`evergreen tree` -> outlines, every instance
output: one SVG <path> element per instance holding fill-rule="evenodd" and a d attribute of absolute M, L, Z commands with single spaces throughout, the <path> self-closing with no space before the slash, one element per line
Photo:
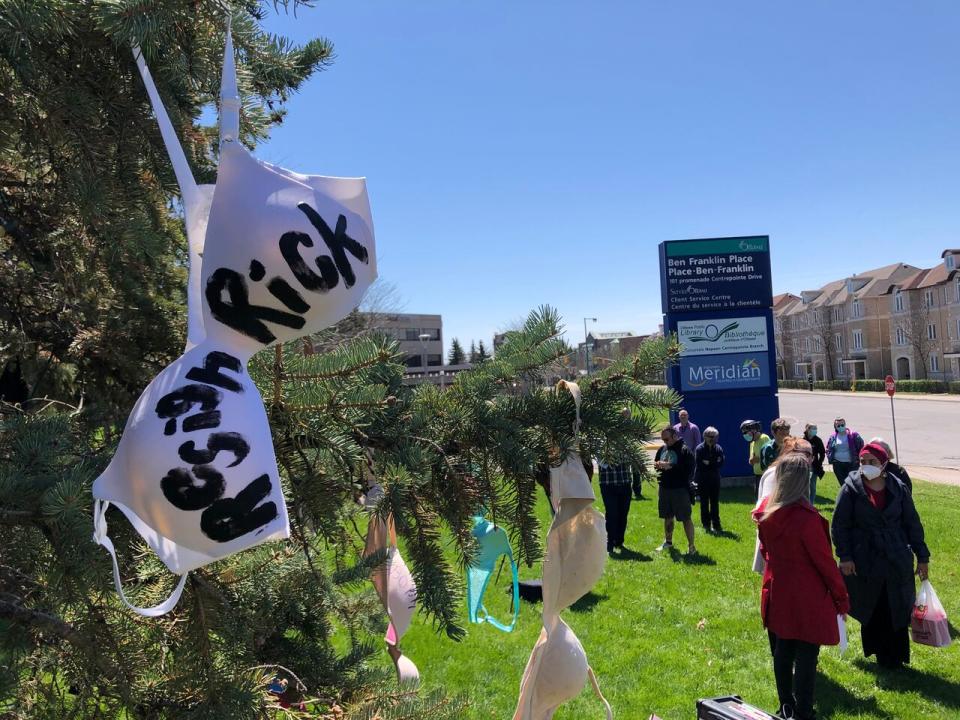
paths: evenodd
<path fill-rule="evenodd" d="M 468 361 L 472 364 L 476 364 L 478 361 L 478 353 L 475 341 L 471 341 L 471 344 L 468 356 Z"/>
<path fill-rule="evenodd" d="M 448 364 L 453 365 L 459 365 L 465 363 L 466 357 L 464 350 L 462 346 L 457 338 L 453 338 L 448 358 Z"/>
<path fill-rule="evenodd" d="M 534 513 L 538 480 L 574 446 L 571 396 L 539 390 L 565 352 L 558 315 L 547 307 L 531 314 L 492 359 L 457 377 L 445 393 L 432 386 L 404 387 L 400 346 L 373 333 L 338 343 L 324 337 L 262 352 L 249 367 L 265 398 L 290 516 L 292 540 L 262 545 L 193 572 L 177 609 L 160 618 L 142 619 L 123 608 L 114 591 L 109 556 L 91 541 L 91 484 L 108 462 L 132 404 L 148 381 L 182 349 L 186 249 L 171 170 L 129 49 L 141 45 L 199 182 L 214 180 L 217 130 L 198 124 L 201 108 L 218 96 L 224 20 L 222 0 L 100 0 L 0 0 L 0 224 L 0 337 L 4 395 L 56 398 L 17 406 L 0 403 L 0 715 L 17 719 L 112 718 L 175 720 L 274 718 L 281 712 L 265 687 L 275 673 L 287 679 L 307 710 L 285 710 L 283 717 L 360 718 L 462 718 L 462 700 L 398 687 L 380 642 L 386 623 L 368 579 L 383 554 L 362 560 L 364 518 L 355 500 L 372 477 L 385 488 L 376 512 L 393 513 L 403 550 L 419 587 L 419 610 L 452 640 L 463 636 L 461 570 L 473 551 L 471 515 L 482 505 L 510 532 L 520 562 L 539 562 L 542 532 Z M 582 452 L 627 459 L 643 467 L 653 408 L 673 405 L 674 395 L 644 386 L 676 356 L 676 345 L 663 341 L 648 344 L 584 382 Z M 329 43 L 316 40 L 300 48 L 262 32 L 259 2 L 234 3 L 233 27 L 244 99 L 242 140 L 251 147 L 282 117 L 282 101 L 333 55 Z M 142 607 L 168 595 L 175 579 L 115 509 L 109 519 L 126 592 Z M 629 420 L 620 411 L 625 404 L 639 409 Z M 441 540 L 441 531 L 454 539 L 452 552 Z"/>
<path fill-rule="evenodd" d="M 488 352 L 485 347 L 483 340 L 480 340 L 478 345 L 477 352 L 477 362 L 481 363 L 489 359 L 490 355 L 489 356 Z"/>

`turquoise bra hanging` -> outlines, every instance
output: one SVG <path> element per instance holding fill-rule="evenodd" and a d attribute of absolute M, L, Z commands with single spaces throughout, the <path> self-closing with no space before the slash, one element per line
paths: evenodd
<path fill-rule="evenodd" d="M 516 624 L 519 612 L 519 587 L 518 570 L 506 532 L 482 516 L 474 516 L 475 524 L 472 532 L 478 544 L 478 552 L 467 572 L 467 591 L 469 622 L 479 624 L 486 622 L 505 632 L 511 632 Z M 482 599 L 487 586 L 494 572 L 497 560 L 503 555 L 510 561 L 513 589 L 513 616 L 509 625 L 505 625 L 489 614 L 483 604 Z"/>

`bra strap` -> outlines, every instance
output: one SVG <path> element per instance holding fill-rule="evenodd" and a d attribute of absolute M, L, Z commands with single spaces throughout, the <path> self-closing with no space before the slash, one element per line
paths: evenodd
<path fill-rule="evenodd" d="M 177 604 L 183 592 L 188 575 L 184 573 L 170 597 L 156 606 L 148 608 L 141 608 L 134 605 L 130 602 L 123 591 L 115 548 L 107 533 L 106 511 L 111 503 L 100 500 L 95 500 L 94 511 L 94 541 L 101 545 L 109 552 L 112 561 L 115 586 L 121 601 L 131 610 L 145 617 L 158 617 L 170 612 Z"/>
<path fill-rule="evenodd" d="M 137 66 L 151 102 L 152 107 L 157 120 L 162 137 L 183 197 L 183 201 L 185 206 L 193 203 L 197 190 L 197 186 L 181 146 L 158 92 L 139 46 L 133 45 L 133 52 Z"/>
<path fill-rule="evenodd" d="M 608 702 L 603 695 L 601 691 L 593 669 L 588 666 L 588 675 L 594 691 L 604 705 L 606 713 L 606 720 L 613 720 L 613 715 L 612 710 Z"/>
<path fill-rule="evenodd" d="M 220 98 L 220 144 L 237 141 L 239 137 L 240 105 L 240 98 L 237 83 L 234 49 L 232 41 L 231 21 L 228 16 L 226 35 L 226 39 L 222 72 Z"/>

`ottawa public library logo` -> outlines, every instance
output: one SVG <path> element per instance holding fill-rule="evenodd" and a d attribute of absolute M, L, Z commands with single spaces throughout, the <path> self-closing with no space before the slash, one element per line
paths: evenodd
<path fill-rule="evenodd" d="M 765 251 L 764 243 L 761 241 L 750 242 L 749 240 L 741 240 L 738 246 L 739 250 L 744 251 Z"/>
<path fill-rule="evenodd" d="M 711 382 L 721 385 L 726 384 L 735 384 L 742 381 L 759 379 L 762 373 L 760 365 L 755 358 L 746 358 L 742 364 L 734 362 L 729 365 L 696 366 L 689 369 L 689 386 L 693 388 L 703 387 Z"/>
<path fill-rule="evenodd" d="M 739 322 L 732 322 L 720 330 L 715 324 L 708 324 L 704 329 L 702 334 L 685 337 L 684 340 L 695 343 L 704 342 L 715 343 L 728 334 L 739 327 Z"/>

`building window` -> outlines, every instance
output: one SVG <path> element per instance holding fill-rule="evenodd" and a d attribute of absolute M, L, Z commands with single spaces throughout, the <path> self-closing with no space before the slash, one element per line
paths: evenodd
<path fill-rule="evenodd" d="M 839 351 L 842 350 L 842 335 L 836 333 L 835 338 L 835 349 Z"/>
<path fill-rule="evenodd" d="M 896 330 L 896 345 L 906 345 L 906 335 L 903 328 L 899 327 Z"/>
<path fill-rule="evenodd" d="M 405 366 L 408 368 L 415 368 L 422 367 L 422 359 L 420 355 L 407 355 L 405 359 Z"/>
<path fill-rule="evenodd" d="M 438 354 L 429 354 L 426 356 L 427 362 L 427 366 L 434 367 L 443 365 L 442 359 L 442 355 Z"/>
<path fill-rule="evenodd" d="M 930 370 L 933 372 L 939 372 L 940 369 L 939 364 L 939 359 L 937 355 L 931 353 L 930 358 Z"/>
<path fill-rule="evenodd" d="M 895 312 L 902 312 L 904 308 L 903 297 L 901 291 L 897 290 L 894 297 L 895 307 Z"/>
<path fill-rule="evenodd" d="M 862 331 L 858 330 L 854 332 L 853 338 L 854 340 L 854 349 L 860 350 L 863 349 L 863 338 Z"/>
<path fill-rule="evenodd" d="M 837 374 L 842 376 L 843 374 L 844 376 L 844 366 L 843 361 L 842 359 L 838 359 L 837 366 Z"/>
<path fill-rule="evenodd" d="M 956 300 L 959 304 L 960 302 L 960 279 L 958 279 L 955 284 L 956 286 Z"/>
<path fill-rule="evenodd" d="M 795 363 L 795 369 L 794 376 L 801 379 L 805 377 L 804 366 L 799 363 Z"/>
<path fill-rule="evenodd" d="M 957 339 L 960 340 L 960 318 L 958 318 L 957 321 Z"/>
<path fill-rule="evenodd" d="M 406 328 L 404 332 L 404 339 L 408 341 L 415 341 L 419 340 L 419 328 Z"/>
<path fill-rule="evenodd" d="M 794 354 L 799 354 L 799 339 L 795 338 L 792 341 L 792 345 Z M 958 333 L 960 333 L 960 320 L 958 320 Z"/>
<path fill-rule="evenodd" d="M 858 318 L 862 316 L 862 308 L 861 304 L 859 300 L 855 300 L 853 304 L 853 317 Z"/>
<path fill-rule="evenodd" d="M 811 350 L 811 339 L 808 337 L 804 339 L 805 352 L 809 353 Z"/>
<path fill-rule="evenodd" d="M 927 290 L 924 295 L 926 307 L 931 308 L 929 307 L 934 307 L 934 294 L 932 290 Z"/>
<path fill-rule="evenodd" d="M 815 345 L 815 351 L 819 353 L 819 351 L 820 353 L 822 348 L 821 339 L 818 337 L 814 339 Z"/>
<path fill-rule="evenodd" d="M 429 335 L 429 341 L 439 341 L 441 338 L 441 332 L 439 328 L 425 328 L 421 330 L 421 334 Z"/>
<path fill-rule="evenodd" d="M 928 339 L 933 340 L 937 340 L 936 325 L 934 324 L 928 324 L 927 329 L 927 333 Z"/>
<path fill-rule="evenodd" d="M 842 321 L 843 317 L 843 307 L 834 308 L 833 314 L 834 316 L 834 321 L 838 322 Z"/>
<path fill-rule="evenodd" d="M 951 254 L 948 254 L 945 259 L 947 269 L 951 270 L 955 269 L 955 256 Z"/>

